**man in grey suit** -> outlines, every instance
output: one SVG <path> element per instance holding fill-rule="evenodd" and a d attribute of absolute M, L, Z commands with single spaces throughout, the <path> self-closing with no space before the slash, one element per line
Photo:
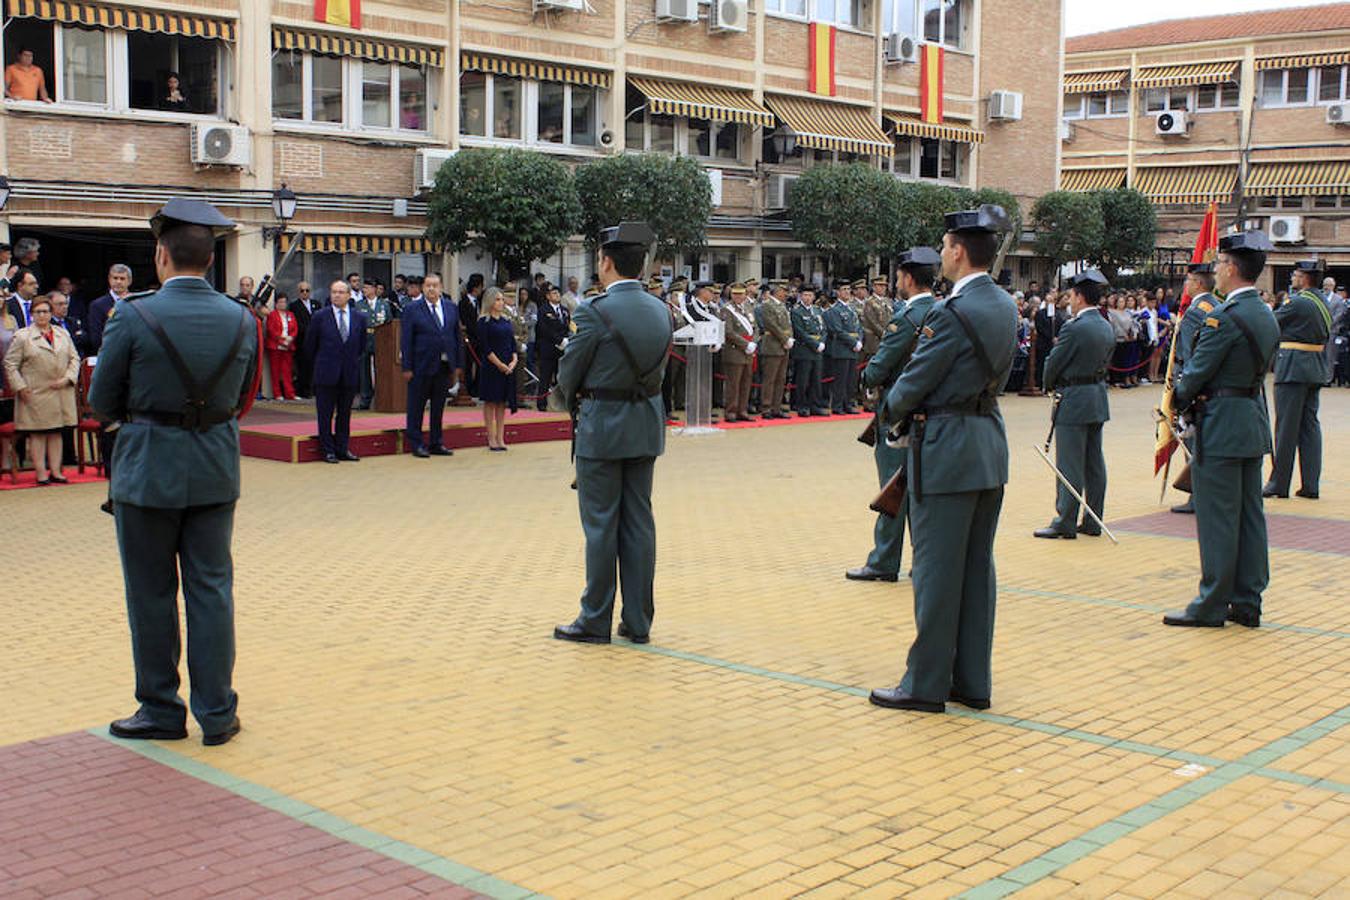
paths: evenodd
<path fill-rule="evenodd" d="M 1082 493 L 1093 512 L 1102 517 L 1106 490 L 1107 474 L 1102 445 L 1103 424 L 1110 419 L 1106 382 L 1107 369 L 1115 348 L 1113 328 L 1099 312 L 1100 295 L 1108 283 L 1098 270 L 1090 269 L 1074 277 L 1068 290 L 1073 318 L 1062 327 L 1044 368 L 1042 387 L 1056 397 L 1052 415 L 1056 446 L 1056 465 L 1067 480 Z M 1079 503 L 1062 483 L 1057 485 L 1056 517 L 1048 527 L 1034 531 L 1037 538 L 1075 539 L 1078 533 L 1099 537 L 1101 528 L 1085 514 L 1083 524 L 1078 524 Z"/>
<path fill-rule="evenodd" d="M 587 643 L 609 644 L 618 568 L 624 594 L 619 637 L 647 644 L 654 610 L 655 530 L 651 501 L 655 458 L 664 451 L 665 423 L 661 386 L 672 338 L 671 319 L 665 303 L 643 290 L 638 278 L 655 235 L 645 222 L 627 222 L 601 232 L 598 271 L 606 291 L 579 304 L 572 319 L 575 330 L 559 363 L 558 389 L 570 409 L 578 410 L 574 426 L 576 479 L 582 527 L 586 538 L 586 582 L 577 619 L 554 629 L 556 639 Z"/>

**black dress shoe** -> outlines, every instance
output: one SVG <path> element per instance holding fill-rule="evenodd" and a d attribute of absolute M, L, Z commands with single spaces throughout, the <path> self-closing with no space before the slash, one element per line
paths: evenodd
<path fill-rule="evenodd" d="M 107 499 L 99 506 L 100 510 L 110 515 L 114 515 L 114 503 L 111 499 Z"/>
<path fill-rule="evenodd" d="M 1165 625 L 1181 627 L 1222 628 L 1226 623 L 1222 620 L 1211 622 L 1192 617 L 1183 610 L 1165 614 L 1162 621 Z"/>
<path fill-rule="evenodd" d="M 1226 620 L 1248 628 L 1258 628 L 1260 625 L 1260 616 L 1259 612 L 1254 611 L 1233 606 L 1230 605 Z"/>
<path fill-rule="evenodd" d="M 241 724 L 239 719 L 236 715 L 229 725 L 222 731 L 210 734 L 204 734 L 203 739 L 203 744 L 207 746 L 217 746 L 227 743 L 241 731 Z"/>
<path fill-rule="evenodd" d="M 858 412 L 857 407 L 846 407 L 841 413 L 847 415 L 857 414 Z"/>
<path fill-rule="evenodd" d="M 827 417 L 831 416 L 831 411 L 824 409 L 817 409 L 812 411 L 812 415 L 817 416 L 823 416 Z"/>
<path fill-rule="evenodd" d="M 453 451 L 441 445 L 437 445 L 430 448 L 429 453 L 434 456 L 449 456 L 453 455 Z"/>
<path fill-rule="evenodd" d="M 166 727 L 155 723 L 144 710 L 139 710 L 130 717 L 113 721 L 109 726 L 109 731 L 114 737 L 137 740 L 181 740 L 187 737 L 186 728 L 182 725 L 175 727 Z"/>
<path fill-rule="evenodd" d="M 1295 492 L 1295 496 L 1302 498 L 1315 500 L 1320 498 L 1319 492 L 1309 491 L 1302 488 Z"/>
<path fill-rule="evenodd" d="M 875 689 L 871 691 L 869 699 L 872 704 L 886 708 L 937 713 L 945 712 L 945 703 L 938 701 L 928 701 L 915 698 L 902 691 L 899 687 L 884 689 Z"/>
<path fill-rule="evenodd" d="M 339 460 L 336 454 L 329 453 L 324 456 L 324 462 L 331 464 L 337 464 Z"/>
<path fill-rule="evenodd" d="M 865 565 L 864 566 L 852 569 L 846 571 L 845 576 L 848 580 L 867 581 L 898 582 L 898 574 L 881 572 Z"/>
<path fill-rule="evenodd" d="M 423 458 L 421 459 L 429 458 L 430 454 L 428 450 L 424 447 L 417 447 L 412 450 L 412 455 L 417 458 Z"/>
<path fill-rule="evenodd" d="M 1061 531 L 1053 526 L 1049 526 L 1034 531 L 1034 537 L 1046 539 L 1058 539 L 1071 540 L 1076 539 L 1076 534 Z"/>
<path fill-rule="evenodd" d="M 553 635 L 555 639 L 575 642 L 597 644 L 611 644 L 611 638 L 608 634 L 600 635 L 588 632 L 575 622 L 555 627 Z"/>
<path fill-rule="evenodd" d="M 949 693 L 948 701 L 960 704 L 969 708 L 977 710 L 988 710 L 991 706 L 991 700 L 967 697 L 954 691 Z"/>
<path fill-rule="evenodd" d="M 1171 507 L 1169 512 L 1180 514 L 1195 514 L 1194 504 L 1192 499 L 1188 499 L 1185 503 Z"/>
<path fill-rule="evenodd" d="M 635 644 L 647 644 L 651 641 L 649 635 L 636 635 L 629 630 L 626 623 L 620 622 L 617 629 L 618 636 L 627 640 Z"/>
<path fill-rule="evenodd" d="M 1279 493 L 1273 485 L 1265 485 L 1262 490 L 1262 498 L 1274 498 L 1287 499 L 1289 495 L 1287 493 Z"/>
<path fill-rule="evenodd" d="M 349 451 L 347 451 L 337 457 L 342 461 L 356 462 L 360 461 L 360 457 Z"/>
<path fill-rule="evenodd" d="M 1080 524 L 1076 530 L 1077 534 L 1092 537 L 1096 537 L 1101 536 L 1102 532 L 1095 524 L 1088 525 Z"/>

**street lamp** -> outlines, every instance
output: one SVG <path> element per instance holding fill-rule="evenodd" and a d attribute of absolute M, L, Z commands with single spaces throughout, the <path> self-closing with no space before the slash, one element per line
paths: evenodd
<path fill-rule="evenodd" d="M 797 135 L 792 129 L 785 125 L 776 129 L 772 138 L 774 149 L 780 160 L 788 157 L 795 152 L 797 145 Z"/>
<path fill-rule="evenodd" d="M 11 194 L 11 187 L 7 179 L 2 175 L 0 175 L 0 210 L 4 209 Z"/>
<path fill-rule="evenodd" d="M 272 194 L 272 209 L 274 216 L 280 224 L 274 227 L 263 227 L 262 234 L 264 244 L 277 239 L 287 232 L 287 224 L 295 215 L 298 199 L 296 194 L 284 184 Z"/>

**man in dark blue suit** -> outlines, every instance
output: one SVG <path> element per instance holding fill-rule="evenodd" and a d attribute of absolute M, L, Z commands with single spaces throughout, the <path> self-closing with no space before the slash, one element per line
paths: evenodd
<path fill-rule="evenodd" d="M 118 263 L 110 267 L 108 274 L 109 291 L 92 302 L 85 320 L 86 332 L 86 347 L 89 355 L 96 355 L 101 347 L 104 330 L 114 307 L 118 301 L 128 295 L 132 278 L 132 272 L 128 266 Z"/>
<path fill-rule="evenodd" d="M 403 376 L 407 386 L 407 409 L 406 436 L 415 457 L 426 458 L 432 455 L 449 456 L 453 452 L 443 445 L 442 417 L 450 384 L 458 385 L 462 377 L 462 350 L 456 305 L 443 299 L 441 281 L 439 275 L 429 274 L 423 278 L 422 297 L 407 304 L 402 313 L 401 348 Z M 423 441 L 422 412 L 430 402 L 430 447 Z"/>
<path fill-rule="evenodd" d="M 350 417 L 353 400 L 359 387 L 359 363 L 366 339 L 366 315 L 350 306 L 350 289 L 346 281 L 338 280 L 330 288 L 330 305 L 315 313 L 305 337 L 305 354 L 313 363 L 313 387 L 315 394 L 319 436 L 326 463 L 360 460 L 349 448 Z"/>

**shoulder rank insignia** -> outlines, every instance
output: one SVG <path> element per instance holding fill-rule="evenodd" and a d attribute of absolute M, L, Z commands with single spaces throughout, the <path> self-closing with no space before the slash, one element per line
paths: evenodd
<path fill-rule="evenodd" d="M 1213 310 L 1213 304 L 1207 301 L 1199 301 L 1197 305 L 1202 311 L 1207 313 Z"/>
<path fill-rule="evenodd" d="M 934 334 L 932 328 L 928 326 L 923 326 L 922 331 L 923 336 L 927 338 L 931 338 Z"/>
<path fill-rule="evenodd" d="M 887 333 L 894 333 L 899 330 L 898 325 L 892 323 L 887 325 Z"/>
<path fill-rule="evenodd" d="M 1215 317 L 1207 317 L 1204 323 L 1206 327 L 1217 328 L 1219 327 L 1220 323 L 1219 319 Z"/>

